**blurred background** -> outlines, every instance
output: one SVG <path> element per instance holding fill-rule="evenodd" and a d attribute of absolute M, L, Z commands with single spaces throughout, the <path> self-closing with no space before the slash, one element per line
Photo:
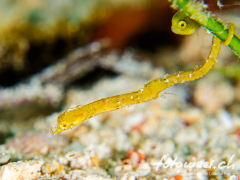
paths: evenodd
<path fill-rule="evenodd" d="M 179 118 L 182 123 L 179 128 L 202 122 L 210 117 L 215 117 L 222 127 L 229 127 L 230 131 L 234 136 L 239 136 L 240 118 L 240 69 L 239 60 L 228 47 L 222 46 L 218 62 L 209 74 L 200 80 L 173 87 L 163 92 L 158 100 L 146 105 L 137 105 L 136 109 L 124 110 L 104 114 L 80 127 L 57 137 L 65 138 L 63 145 L 57 145 L 55 136 L 45 140 L 49 135 L 50 127 L 55 125 L 59 113 L 73 106 L 86 104 L 98 99 L 139 89 L 149 80 L 180 71 L 192 70 L 196 65 L 202 65 L 210 52 L 212 36 L 206 33 L 205 29 L 201 27 L 196 33 L 188 36 L 177 35 L 171 32 L 171 18 L 176 11 L 171 8 L 171 4 L 166 0 L 70 0 L 66 1 L 62 0 L 55 1 L 51 0 L 0 0 L 0 7 L 0 142 L 2 148 L 1 152 L 11 153 L 11 161 L 30 159 L 37 155 L 43 155 L 37 150 L 43 147 L 33 148 L 31 144 L 36 141 L 48 143 L 48 151 L 70 144 L 77 138 L 83 149 L 88 146 L 86 140 L 79 137 L 84 134 L 104 128 L 101 124 L 110 123 L 109 127 L 120 128 L 121 133 L 131 133 L 136 130 L 142 136 L 149 134 L 150 129 L 142 127 L 143 122 L 151 122 L 149 126 L 154 126 L 147 115 L 148 111 L 155 112 L 157 119 L 167 116 Z M 224 22 L 235 23 L 236 33 L 240 36 L 240 1 L 234 0 L 204 0 L 205 8 L 213 12 Z M 140 147 L 140 139 L 121 149 L 125 154 L 121 158 L 127 157 L 127 149 Z M 164 140 L 174 138 L 175 133 L 165 134 L 157 134 Z M 114 172 L 108 171 L 110 167 L 104 166 L 105 170 L 115 177 Z M 124 124 L 120 124 L 122 114 L 122 119 L 130 119 Z M 89 136 L 90 141 L 101 135 Z M 118 150 L 115 146 L 115 155 Z M 112 119 L 116 119 L 115 125 Z M 122 140 L 120 145 L 126 142 Z M 138 163 L 132 166 L 137 167 Z M 19 138 L 17 143 L 15 138 Z"/>

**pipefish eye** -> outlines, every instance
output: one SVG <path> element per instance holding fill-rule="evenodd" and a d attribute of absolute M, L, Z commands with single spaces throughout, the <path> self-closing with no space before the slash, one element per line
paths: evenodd
<path fill-rule="evenodd" d="M 179 22 L 178 25 L 179 28 L 184 29 L 186 28 L 187 24 L 184 20 L 183 20 Z"/>
<path fill-rule="evenodd" d="M 182 11 L 179 11 L 175 13 L 172 19 L 172 24 L 171 28 L 174 33 L 184 35 L 188 35 L 193 33 L 198 29 L 200 25 L 195 21 L 191 19 L 190 18 L 189 16 Z"/>

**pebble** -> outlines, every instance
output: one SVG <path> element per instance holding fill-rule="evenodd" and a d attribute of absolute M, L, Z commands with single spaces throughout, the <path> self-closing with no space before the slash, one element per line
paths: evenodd
<path fill-rule="evenodd" d="M 237 180 L 239 178 L 235 175 L 232 175 L 227 179 L 232 180 Z"/>
<path fill-rule="evenodd" d="M 136 113 L 128 116 L 125 121 L 124 125 L 124 129 L 127 131 L 130 131 L 133 126 L 136 126 L 140 124 L 146 119 L 146 115 L 144 113 L 140 112 L 138 113 Z"/>
<path fill-rule="evenodd" d="M 0 174 L 0 179 L 3 180 L 12 180 L 29 179 L 35 179 L 40 178 L 41 172 L 40 174 L 41 166 L 42 166 L 44 162 L 41 160 L 35 161 L 37 160 L 33 160 L 31 161 L 23 162 L 21 161 L 10 163 L 1 167 Z"/>
<path fill-rule="evenodd" d="M 162 149 L 162 152 L 160 153 L 165 154 L 173 154 L 175 150 L 175 145 L 173 141 L 171 140 L 167 140 L 165 141 L 164 141 Z"/>
<path fill-rule="evenodd" d="M 217 113 L 217 116 L 223 126 L 227 129 L 233 129 L 234 127 L 234 125 L 233 120 L 231 114 L 227 111 L 223 109 L 221 111 L 220 109 Z"/>
<path fill-rule="evenodd" d="M 120 180 L 136 180 L 138 178 L 144 177 L 148 176 L 151 172 L 151 168 L 149 164 L 144 162 L 140 164 L 139 169 L 138 167 L 136 171 L 134 171 L 126 172 L 121 178 Z"/>
<path fill-rule="evenodd" d="M 194 99 L 195 101 L 198 105 L 203 107 L 204 111 L 210 113 L 214 113 L 223 108 L 227 105 L 231 104 L 234 100 L 234 90 L 230 83 L 226 82 L 219 81 L 218 82 L 217 77 L 211 77 L 215 80 L 209 80 L 205 78 L 202 79 L 198 81 L 196 89 L 194 93 Z"/>
<path fill-rule="evenodd" d="M 207 176 L 202 172 L 200 172 L 200 171 L 196 173 L 196 175 L 197 179 L 202 180 L 208 180 Z"/>
<path fill-rule="evenodd" d="M 43 165 L 42 170 L 43 173 L 49 173 L 49 174 L 54 172 L 58 170 L 59 168 L 60 170 L 60 166 L 59 163 L 55 160 L 54 160 L 50 163 L 46 163 L 48 164 Z"/>
<path fill-rule="evenodd" d="M 132 165 L 127 165 L 129 164 L 121 166 L 116 166 L 114 169 L 114 174 L 117 176 L 122 176 L 124 173 L 133 171 L 133 169 Z"/>
<path fill-rule="evenodd" d="M 11 158 L 10 154 L 8 153 L 2 153 L 0 157 L 0 165 L 3 165 L 9 162 Z"/>
<path fill-rule="evenodd" d="M 201 110 L 196 108 L 190 108 L 188 109 L 182 113 L 180 115 L 181 119 L 183 119 L 186 123 L 191 124 L 195 123 L 200 122 L 203 117 L 203 114 Z"/>
<path fill-rule="evenodd" d="M 134 172 L 128 172 L 126 173 L 122 176 L 120 180 L 136 180 L 136 177 Z"/>
<path fill-rule="evenodd" d="M 111 180 L 110 178 L 106 178 L 98 175 L 92 174 L 94 173 L 89 173 L 85 171 L 81 170 L 72 170 L 74 171 L 70 171 L 69 174 L 69 180 L 91 180 L 89 179 L 94 180 Z"/>
<path fill-rule="evenodd" d="M 197 131 L 195 130 L 197 129 L 191 128 L 187 128 L 183 129 L 178 132 L 177 133 L 175 136 L 174 141 L 175 139 L 176 143 L 183 144 L 187 144 L 196 143 L 196 141 L 199 141 L 199 135 Z"/>
<path fill-rule="evenodd" d="M 15 151 L 13 150 L 18 150 L 22 152 L 23 154 L 34 155 L 41 154 L 45 154 L 50 150 L 63 147 L 69 144 L 69 141 L 67 137 L 61 134 L 57 136 L 55 136 L 50 133 L 39 133 L 27 132 L 29 133 L 24 133 L 19 135 L 8 141 L 5 145 L 6 148 Z"/>

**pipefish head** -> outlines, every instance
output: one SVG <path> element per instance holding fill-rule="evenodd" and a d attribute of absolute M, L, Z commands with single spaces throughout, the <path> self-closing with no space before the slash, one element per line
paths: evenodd
<path fill-rule="evenodd" d="M 84 120 L 86 119 L 86 113 L 82 112 L 82 113 L 80 112 L 76 109 L 73 108 L 66 111 L 59 115 L 56 126 L 51 128 L 51 131 L 54 135 L 59 134 L 59 133 L 71 128 L 79 124 Z"/>
<path fill-rule="evenodd" d="M 182 11 L 179 11 L 175 13 L 172 19 L 172 23 L 171 30 L 176 34 L 184 35 L 188 35 L 193 33 L 198 29 L 200 25 L 195 21 L 191 19 Z"/>

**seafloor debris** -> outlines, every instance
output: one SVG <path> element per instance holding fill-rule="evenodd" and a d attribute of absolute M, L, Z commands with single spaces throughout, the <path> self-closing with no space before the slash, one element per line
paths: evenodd
<path fill-rule="evenodd" d="M 23 154 L 34 155 L 43 154 L 47 154 L 49 150 L 63 147 L 69 144 L 68 138 L 64 137 L 66 136 L 61 136 L 55 137 L 49 133 L 43 134 L 45 133 L 26 133 L 15 137 L 11 140 L 6 143 L 5 146 L 8 150 L 9 152 L 13 151 L 17 151 L 22 153 Z"/>
<path fill-rule="evenodd" d="M 210 113 L 214 113 L 221 109 L 225 106 L 232 104 L 234 100 L 235 91 L 234 90 L 230 82 L 221 80 L 223 77 L 221 75 L 212 73 L 214 74 L 209 75 L 206 79 L 202 79 L 198 81 L 196 86 L 196 90 L 194 93 L 194 99 L 196 103 L 197 104 L 202 107 L 206 112 Z"/>
<path fill-rule="evenodd" d="M 56 64 L 45 69 L 41 72 L 31 77 L 28 83 L 22 82 L 17 84 L 12 87 L 6 88 L 0 88 L 0 109 L 7 109 L 14 108 L 31 104 L 47 104 L 56 105 L 62 100 L 63 96 L 63 86 L 67 84 L 84 75 L 96 67 L 97 60 L 93 57 L 100 53 L 99 51 L 104 49 L 109 44 L 107 40 L 102 40 L 104 41 L 95 42 L 83 48 L 79 48 L 69 54 L 66 58 L 61 60 Z"/>

